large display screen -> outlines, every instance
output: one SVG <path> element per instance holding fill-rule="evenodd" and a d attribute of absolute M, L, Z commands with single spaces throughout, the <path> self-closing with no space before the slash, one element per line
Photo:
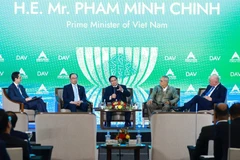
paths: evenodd
<path fill-rule="evenodd" d="M 23 78 L 22 83 L 30 96 L 41 95 L 48 105 L 49 112 L 56 112 L 55 97 L 55 88 L 62 87 L 69 83 L 69 74 L 73 72 L 79 75 L 78 82 L 85 87 L 88 99 L 93 102 L 95 107 L 101 100 L 101 89 L 111 84 L 107 81 L 110 75 L 116 75 L 120 83 L 134 89 L 134 101 L 140 104 L 148 99 L 149 89 L 159 84 L 159 80 L 162 75 L 168 75 L 170 79 L 169 85 L 176 87 L 181 89 L 180 101 L 179 105 L 182 105 L 197 93 L 199 88 L 207 86 L 209 75 L 218 74 L 221 79 L 221 83 L 228 88 L 228 105 L 240 100 L 240 19 L 239 0 L 233 0 L 156 0 L 144 0 L 140 1 L 126 0 L 122 1 L 114 0 L 109 1 L 73 0 L 2 0 L 0 8 L 0 87 L 7 87 L 12 83 L 11 76 L 12 71 L 20 71 Z M 137 121 L 141 121 L 142 114 L 138 112 Z M 95 113 L 99 123 L 99 113 Z"/>

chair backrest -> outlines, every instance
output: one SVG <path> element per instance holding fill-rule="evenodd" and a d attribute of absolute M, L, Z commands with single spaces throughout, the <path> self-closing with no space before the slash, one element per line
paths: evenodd
<path fill-rule="evenodd" d="M 185 160 L 189 159 L 188 152 L 186 148 L 187 145 L 195 145 L 196 139 L 200 132 L 202 127 L 208 125 L 212 125 L 212 116 L 209 114 L 199 114 L 197 115 L 193 113 L 163 113 L 153 114 L 151 118 L 151 133 L 152 155 L 153 160 L 157 159 L 166 160 Z"/>
<path fill-rule="evenodd" d="M 16 112 L 23 111 L 24 107 L 24 104 L 12 101 L 9 97 L 8 94 L 8 88 L 2 88 L 2 97 L 3 109 L 5 109 L 5 111 L 11 111 Z M 21 109 L 23 110 L 20 110 Z"/>
<path fill-rule="evenodd" d="M 81 156 L 81 159 L 88 159 L 95 160 L 96 150 L 96 118 L 94 114 L 84 113 L 51 113 L 37 114 L 35 119 L 36 125 L 36 143 L 40 143 L 42 145 L 53 145 L 52 159 L 63 160 L 69 159 L 70 156 L 72 160 L 78 160 Z"/>
<path fill-rule="evenodd" d="M 239 160 L 240 154 L 240 148 L 229 148 L 228 151 L 228 160 Z"/>
<path fill-rule="evenodd" d="M 28 115 L 26 113 L 22 112 L 21 113 L 19 112 L 17 113 L 16 114 L 18 118 L 18 120 L 15 127 L 15 130 L 22 131 L 23 132 L 28 131 Z"/>
<path fill-rule="evenodd" d="M 207 89 L 205 88 L 199 88 L 198 93 L 199 96 L 203 94 L 202 93 Z"/>
<path fill-rule="evenodd" d="M 64 106 L 63 101 L 63 88 L 55 88 L 55 94 L 56 102 L 58 110 L 58 111 L 62 110 L 60 109 L 63 108 L 63 104 Z"/>
<path fill-rule="evenodd" d="M 22 160 L 23 158 L 23 151 L 21 147 L 16 147 L 18 148 L 6 148 L 6 149 L 11 160 Z"/>
<path fill-rule="evenodd" d="M 130 103 L 133 102 L 133 88 L 127 88 L 130 93 L 130 96 L 126 98 L 128 104 L 132 104 Z M 102 98 L 104 96 L 105 88 L 102 88 Z"/>

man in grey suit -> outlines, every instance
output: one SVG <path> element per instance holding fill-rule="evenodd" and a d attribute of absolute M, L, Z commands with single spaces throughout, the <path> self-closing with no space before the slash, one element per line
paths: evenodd
<path fill-rule="evenodd" d="M 171 106 L 174 106 L 179 100 L 179 96 L 176 89 L 173 87 L 168 85 L 169 81 L 169 80 L 168 76 L 162 76 L 160 79 L 160 84 L 154 87 L 154 88 L 151 94 L 147 103 L 147 104 L 149 119 L 150 121 L 150 118 L 154 110 L 160 110 L 164 112 L 166 112 L 170 110 Z"/>

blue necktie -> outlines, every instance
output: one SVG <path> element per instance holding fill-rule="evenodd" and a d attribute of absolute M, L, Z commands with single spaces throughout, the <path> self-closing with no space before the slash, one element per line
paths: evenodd
<path fill-rule="evenodd" d="M 210 96 L 209 95 L 211 92 L 215 87 L 213 85 L 208 92 L 207 91 L 206 96 Z"/>
<path fill-rule="evenodd" d="M 74 101 L 78 101 L 79 100 L 79 96 L 77 90 L 77 85 L 74 85 Z"/>
<path fill-rule="evenodd" d="M 17 88 L 19 92 L 23 99 L 24 98 L 26 98 L 22 95 L 21 88 L 20 90 L 19 85 L 17 85 Z"/>

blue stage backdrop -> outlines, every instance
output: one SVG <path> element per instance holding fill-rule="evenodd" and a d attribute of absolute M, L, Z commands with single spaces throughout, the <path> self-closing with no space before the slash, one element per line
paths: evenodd
<path fill-rule="evenodd" d="M 164 1 L 148 0 L 136 1 L 130 0 L 120 1 L 114 0 L 110 1 L 72 0 L 55 0 L 43 1 L 37 0 L 33 1 L 27 0 L 2 0 L 0 8 L 0 75 L 1 87 L 8 87 L 11 82 L 11 73 L 19 70 L 23 78 L 22 82 L 30 96 L 41 95 L 48 105 L 49 112 L 56 112 L 54 88 L 66 86 L 69 82 L 68 77 L 71 72 L 79 73 L 79 84 L 85 86 L 88 99 L 96 105 L 101 101 L 101 88 L 109 85 L 108 79 L 109 75 L 115 75 L 119 78 L 119 82 L 134 89 L 134 101 L 140 104 L 148 99 L 149 88 L 153 87 L 159 83 L 159 78 L 163 75 L 168 75 L 170 79 L 170 85 L 181 88 L 180 105 L 187 101 L 197 93 L 199 87 L 205 87 L 208 83 L 208 77 L 212 74 L 218 74 L 221 78 L 221 82 L 228 88 L 228 105 L 240 100 L 240 91 L 240 47 L 239 43 L 240 39 L 240 13 L 238 0 L 174 0 Z M 141 123 L 142 115 L 138 112 L 137 123 Z M 96 114 L 99 124 L 99 113 Z"/>

